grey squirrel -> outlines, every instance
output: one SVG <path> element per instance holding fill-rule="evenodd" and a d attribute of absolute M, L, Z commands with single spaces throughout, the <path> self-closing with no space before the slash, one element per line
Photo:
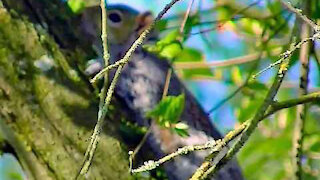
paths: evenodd
<path fill-rule="evenodd" d="M 124 67 L 114 93 L 121 100 L 128 110 L 129 118 L 141 126 L 150 126 L 150 119 L 146 118 L 146 112 L 154 108 L 161 98 L 165 82 L 166 73 L 170 67 L 168 61 L 161 59 L 155 55 L 138 48 L 132 56 L 130 62 Z M 189 137 L 181 137 L 155 125 L 151 127 L 151 133 L 148 137 L 146 143 L 153 150 L 155 160 L 175 151 L 180 147 L 197 144 L 203 144 L 213 139 L 220 139 L 222 136 L 210 121 L 207 115 L 190 92 L 189 92 L 173 72 L 170 83 L 168 95 L 178 95 L 185 92 L 185 107 L 180 119 L 184 123 L 188 124 L 188 128 Z M 107 15 L 108 43 L 110 55 L 110 63 L 113 63 L 122 58 L 133 42 L 140 34 L 153 20 L 151 13 L 140 13 L 136 10 L 124 5 L 107 5 Z M 186 156 L 182 156 L 164 164 L 165 169 L 170 180 L 182 180 L 189 179 L 194 172 L 201 164 L 209 151 L 193 152 Z M 101 57 L 102 57 L 101 33 L 101 17 L 100 6 L 87 8 L 84 12 L 82 16 L 81 28 L 83 32 L 93 43 Z M 243 178 L 240 168 L 237 164 L 236 160 L 231 161 L 214 176 L 214 179 L 223 180 L 242 180 Z M 104 64 L 102 59 L 98 58 L 89 62 L 85 72 L 88 75 L 94 75 L 102 69 Z M 150 35 L 148 40 L 154 39 L 158 34 L 154 32 Z M 110 72 L 111 78 L 114 71 Z"/>

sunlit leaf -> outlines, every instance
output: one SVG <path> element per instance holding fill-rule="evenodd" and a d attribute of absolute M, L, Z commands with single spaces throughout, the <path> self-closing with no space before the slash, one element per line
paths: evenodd
<path fill-rule="evenodd" d="M 73 13 L 77 14 L 81 12 L 82 12 L 82 11 L 85 7 L 85 1 L 83 0 L 68 0 L 67 5 L 68 3 L 68 5 L 72 11 Z"/>
<path fill-rule="evenodd" d="M 185 96 L 186 95 L 182 94 L 178 96 L 168 96 L 162 99 L 155 108 L 147 113 L 147 117 L 151 118 L 156 121 L 159 126 L 160 124 L 160 126 L 171 130 L 171 132 L 175 133 L 182 137 L 184 137 L 188 136 L 188 125 L 182 122 L 179 122 L 179 119 L 183 111 L 185 102 Z"/>
<path fill-rule="evenodd" d="M 186 137 L 189 136 L 188 131 L 189 126 L 187 124 L 180 122 L 174 125 L 174 129 L 175 133 L 176 133 L 180 136 L 182 137 Z"/>
<path fill-rule="evenodd" d="M 172 31 L 160 40 L 154 45 L 149 45 L 151 44 L 145 45 L 143 47 L 144 49 L 149 52 L 157 55 L 162 58 L 164 58 L 171 61 L 177 57 L 179 55 L 183 48 L 182 45 L 178 39 L 180 37 L 180 33 L 177 31 Z"/>
<path fill-rule="evenodd" d="M 178 129 L 188 129 L 188 125 L 184 123 L 180 122 L 176 124 L 175 123 L 175 128 Z"/>
<path fill-rule="evenodd" d="M 165 58 L 169 60 L 171 60 L 178 56 L 181 53 L 182 49 L 181 44 L 178 42 L 174 42 L 172 43 L 167 45 L 163 47 L 163 48 L 160 52 L 159 54 L 160 56 Z"/>
<path fill-rule="evenodd" d="M 159 46 L 162 47 L 170 44 L 177 41 L 177 39 L 180 35 L 179 31 L 178 30 L 174 30 L 176 31 L 173 31 L 168 34 L 156 43 L 158 47 Z"/>

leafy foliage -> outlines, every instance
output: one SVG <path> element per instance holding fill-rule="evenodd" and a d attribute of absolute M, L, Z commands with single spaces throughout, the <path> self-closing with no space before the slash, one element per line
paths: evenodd
<path fill-rule="evenodd" d="M 168 128 L 174 132 L 181 136 L 186 136 L 188 135 L 187 131 L 188 127 L 188 125 L 178 121 L 183 111 L 185 102 L 185 96 L 186 95 L 182 94 L 178 96 L 167 96 L 160 101 L 155 108 L 147 113 L 147 117 L 151 118 L 155 120 L 156 120 L 157 124 L 161 126 L 161 127 Z"/>
<path fill-rule="evenodd" d="M 179 31 L 176 30 L 171 32 L 163 38 L 156 43 L 155 45 L 145 45 L 144 48 L 148 51 L 152 53 L 158 54 L 159 57 L 169 59 L 167 60 L 172 60 L 178 56 L 182 50 L 183 49 L 182 45 L 180 41 L 178 41 L 178 37 L 180 37 L 180 35 Z"/>
<path fill-rule="evenodd" d="M 163 38 L 160 40 L 154 45 L 145 45 L 144 48 L 148 51 L 152 53 L 157 54 L 159 57 L 164 58 L 170 61 L 179 63 L 180 62 L 205 62 L 205 60 L 203 54 L 198 50 L 193 48 L 183 47 L 181 43 L 182 42 L 177 39 L 181 37 L 181 34 L 177 30 L 169 33 Z M 184 78 L 189 79 L 192 77 L 196 76 L 209 77 L 214 75 L 209 67 L 207 68 L 190 69 L 182 70 L 182 75 Z M 196 23 L 192 21 L 199 21 L 196 19 L 188 21 L 187 22 L 186 27 L 188 27 L 186 31 L 188 33 L 191 29 L 191 25 L 189 24 Z"/>

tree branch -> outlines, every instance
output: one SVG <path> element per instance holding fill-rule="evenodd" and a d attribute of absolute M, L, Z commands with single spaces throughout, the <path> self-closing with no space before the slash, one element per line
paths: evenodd
<path fill-rule="evenodd" d="M 304 104 L 297 107 L 297 116 L 294 124 L 294 128 L 292 140 L 293 141 L 292 160 L 293 165 L 294 179 L 298 180 L 302 180 L 303 171 L 302 166 L 303 145 L 304 135 L 305 123 L 307 115 L 308 108 L 308 104 Z M 309 66 L 310 46 L 310 42 L 303 44 L 300 50 L 300 60 L 301 64 L 300 73 L 300 83 L 298 95 L 306 95 L 308 92 L 307 88 L 308 86 Z M 310 36 L 311 30 L 306 20 L 304 20 L 301 29 L 301 39 L 303 39 Z M 310 12 L 310 1 L 306 1 L 304 4 L 306 12 L 309 16 Z M 304 15 L 302 18 L 306 18 Z"/>
<path fill-rule="evenodd" d="M 298 9 L 293 7 L 290 2 L 287 2 L 287 3 L 282 0 L 277 0 L 280 1 L 283 6 L 290 11 L 296 14 L 298 18 L 299 18 L 313 28 L 315 32 L 319 32 L 320 31 L 320 27 L 306 16 L 302 14 L 302 10 Z"/>
<path fill-rule="evenodd" d="M 223 165 L 227 163 L 242 147 L 249 138 L 256 128 L 258 124 L 263 118 L 266 111 L 272 103 L 274 98 L 278 91 L 280 87 L 282 81 L 287 71 L 289 64 L 289 60 L 287 59 L 291 56 L 286 56 L 288 57 L 284 58 L 279 69 L 277 75 L 274 80 L 273 84 L 268 93 L 265 99 L 263 104 L 262 104 L 253 118 L 253 119 L 246 121 L 249 125 L 241 136 L 240 138 L 227 153 L 220 161 L 218 164 L 214 165 L 210 164 L 213 160 L 212 158 L 205 161 L 203 164 L 207 164 L 206 167 L 205 171 L 199 168 L 194 174 L 195 175 L 199 174 L 197 179 L 203 179 L 207 178 L 210 174 L 214 172 L 219 168 Z M 217 165 L 219 165 L 219 166 L 217 169 Z"/>
<path fill-rule="evenodd" d="M 179 62 L 174 64 L 174 67 L 177 69 L 189 69 L 206 68 L 211 67 L 209 68 L 218 67 L 226 67 L 236 65 L 253 62 L 254 61 L 258 60 L 261 55 L 261 59 L 262 58 L 267 57 L 267 52 L 263 52 L 262 54 L 262 56 L 260 52 L 256 53 L 255 53 L 243 56 L 233 58 L 222 60 L 215 60 L 208 62 Z M 280 49 L 276 49 L 271 52 L 272 56 L 280 53 Z"/>
<path fill-rule="evenodd" d="M 138 168 L 131 171 L 132 173 L 136 173 L 148 171 L 152 170 L 156 168 L 164 163 L 169 161 L 176 157 L 181 155 L 185 155 L 195 151 L 207 150 L 210 149 L 212 154 L 214 152 L 219 152 L 224 146 L 224 145 L 228 143 L 234 139 L 240 134 L 241 134 L 248 124 L 244 123 L 236 129 L 230 132 L 226 135 L 224 139 L 220 140 L 213 140 L 201 145 L 196 145 L 186 146 L 178 149 L 177 151 L 170 154 L 162 158 L 157 161 L 153 161 L 151 160 L 144 163 L 144 165 Z"/>
<path fill-rule="evenodd" d="M 265 118 L 273 114 L 278 111 L 283 109 L 292 107 L 297 105 L 302 104 L 319 101 L 320 99 L 320 91 L 312 93 L 311 93 L 307 95 L 304 95 L 298 98 L 287 100 L 280 102 L 274 102 L 270 107 L 266 113 L 264 117 Z"/>
<path fill-rule="evenodd" d="M 106 68 L 109 64 L 109 61 L 110 55 L 108 51 L 107 38 L 107 11 L 106 7 L 105 0 L 101 0 L 100 5 L 102 13 L 102 25 L 101 30 L 102 28 L 102 33 L 101 37 L 103 45 L 103 57 L 105 65 Z M 108 72 L 106 72 L 104 78 L 104 82 L 103 86 L 101 90 L 100 96 L 99 109 L 98 116 L 100 116 L 101 111 L 103 107 L 107 91 L 108 85 Z"/>

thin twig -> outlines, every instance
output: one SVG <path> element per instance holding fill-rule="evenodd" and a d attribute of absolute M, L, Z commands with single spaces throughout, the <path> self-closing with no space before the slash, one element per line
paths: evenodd
<path fill-rule="evenodd" d="M 170 67 L 167 72 L 165 80 L 164 89 L 163 87 L 162 99 L 166 97 L 169 89 L 170 81 L 172 73 L 172 71 L 173 71 L 171 67 Z"/>
<path fill-rule="evenodd" d="M 190 13 L 191 11 L 192 6 L 194 2 L 194 0 L 190 0 L 188 6 L 187 10 L 185 14 L 179 30 L 180 30 L 181 37 L 182 35 L 183 37 L 184 31 L 184 29 Z"/>
<path fill-rule="evenodd" d="M 108 51 L 107 38 L 107 12 L 106 4 L 105 0 L 101 0 L 100 5 L 102 15 L 101 22 L 102 20 L 101 27 L 101 36 L 103 48 L 103 57 L 106 68 L 109 64 L 109 58 L 110 56 Z M 83 162 L 83 163 L 79 172 L 76 176 L 77 180 L 80 176 L 85 174 L 88 170 L 90 166 L 93 156 L 94 151 L 90 153 L 88 150 L 91 149 L 95 149 L 96 147 L 92 141 L 87 148 Z M 107 95 L 108 83 L 108 73 L 107 71 L 104 77 L 104 83 L 100 93 L 100 97 L 98 115 L 98 121 L 99 123 L 102 116 L 103 110 L 103 109 L 105 105 L 105 99 Z M 91 137 L 92 138 L 94 137 L 94 133 Z M 99 139 L 95 140 L 98 141 L 98 140 Z"/>
<path fill-rule="evenodd" d="M 187 11 L 186 11 L 182 22 L 179 31 L 180 35 L 177 40 L 181 42 L 179 43 L 182 43 L 183 39 L 185 25 L 188 19 L 189 15 L 191 11 L 192 6 L 194 2 L 194 0 L 190 0 L 188 6 Z M 166 97 L 169 89 L 170 83 L 171 78 L 173 69 L 170 67 L 167 72 L 165 82 L 163 91 L 162 98 Z M 174 63 L 174 60 L 173 61 Z"/>
<path fill-rule="evenodd" d="M 202 179 L 203 175 L 210 169 L 211 164 L 211 160 L 215 158 L 220 151 L 227 146 L 227 144 L 239 136 L 242 136 L 242 133 L 245 132 L 250 124 L 250 122 L 248 121 L 239 126 L 239 127 L 232 131 L 227 134 L 215 148 L 214 146 L 214 151 L 211 151 L 209 155 L 204 159 L 206 159 L 191 177 L 190 180 L 195 180 Z"/>
<path fill-rule="evenodd" d="M 284 6 L 290 11 L 296 14 L 297 16 L 298 17 L 306 23 L 312 27 L 315 32 L 319 32 L 320 31 L 320 27 L 306 16 L 302 14 L 302 10 L 298 9 L 293 7 L 290 2 L 285 2 L 282 0 L 277 0 L 280 1 L 283 6 Z"/>
<path fill-rule="evenodd" d="M 307 117 L 308 105 L 304 104 L 297 107 L 297 116 L 294 124 L 294 128 L 292 142 L 293 140 L 292 161 L 293 165 L 294 179 L 298 180 L 302 180 L 303 169 L 302 168 L 303 143 L 304 137 L 304 130 L 306 118 Z M 301 64 L 300 73 L 300 83 L 298 95 L 306 95 L 308 92 L 307 86 L 308 87 L 309 66 L 310 46 L 310 42 L 303 44 L 300 50 L 300 60 Z M 301 28 L 301 39 L 303 39 L 310 36 L 311 29 L 305 20 Z M 306 1 L 305 6 L 306 13 L 309 15 L 310 13 L 310 1 Z"/>
<path fill-rule="evenodd" d="M 88 171 L 92 161 L 95 151 L 96 150 L 102 129 L 105 117 L 107 113 L 107 109 L 111 101 L 112 97 L 116 84 L 117 81 L 121 73 L 123 66 L 122 64 L 121 66 L 119 66 L 111 83 L 108 90 L 104 106 L 102 108 L 98 117 L 97 123 L 96 123 L 93 134 L 92 134 L 90 143 L 88 146 L 84 157 L 84 161 L 81 167 L 81 169 L 79 173 L 76 178 L 77 180 L 80 176 L 84 176 Z"/>
<path fill-rule="evenodd" d="M 256 62 L 250 69 L 249 73 L 245 81 L 235 90 L 226 97 L 219 102 L 207 112 L 210 114 L 215 111 L 222 106 L 236 95 L 244 88 L 247 86 L 250 80 L 254 70 L 257 68 L 258 64 L 258 62 Z M 266 32 L 266 28 L 265 27 L 261 35 L 262 42 L 262 46 L 261 50 L 263 51 L 268 45 L 268 44 L 271 40 L 274 37 L 280 32 L 283 27 L 285 27 L 286 22 L 285 22 L 277 28 L 274 32 L 267 40 L 263 40 Z M 259 52 L 261 53 L 256 53 L 256 58 L 258 61 L 265 56 L 266 56 L 265 52 Z M 272 54 L 275 53 L 279 54 L 278 50 L 277 49 L 271 52 Z M 291 14 L 285 18 L 286 20 L 290 19 L 291 15 Z"/>
<path fill-rule="evenodd" d="M 103 66 L 107 67 L 109 65 L 109 61 L 110 55 L 108 51 L 107 38 L 107 12 L 106 5 L 104 0 L 101 0 L 100 7 L 101 7 L 102 17 L 102 23 L 101 27 L 102 31 L 101 40 L 102 38 L 103 52 L 103 57 L 105 65 Z M 98 117 L 101 112 L 101 110 L 103 107 L 105 99 L 107 93 L 108 83 L 108 72 L 106 72 L 104 78 L 104 82 L 103 86 L 101 90 L 100 97 L 99 108 Z"/>
<path fill-rule="evenodd" d="M 205 68 L 222 67 L 226 67 L 231 66 L 248 63 L 258 60 L 260 56 L 261 56 L 261 58 L 267 57 L 267 52 L 263 52 L 262 54 L 262 56 L 260 52 L 256 53 L 255 53 L 243 56 L 233 58 L 222 60 L 215 60 L 208 62 L 183 62 L 175 63 L 174 66 L 177 69 L 194 69 Z M 275 55 L 280 53 L 280 48 L 274 49 L 276 50 L 271 51 L 271 55 Z"/>
<path fill-rule="evenodd" d="M 246 127 L 246 124 L 243 124 L 236 129 L 228 133 L 224 139 L 220 140 L 212 140 L 207 142 L 207 143 L 200 145 L 193 145 L 187 146 L 180 148 L 176 151 L 162 158 L 157 161 L 153 161 L 151 160 L 144 163 L 144 165 L 136 169 L 132 170 L 132 173 L 136 173 L 153 170 L 154 169 L 159 166 L 171 160 L 176 157 L 181 155 L 185 155 L 195 151 L 207 150 L 210 149 L 212 153 L 213 152 L 218 152 L 223 145 L 231 141 L 237 137 Z"/>
<path fill-rule="evenodd" d="M 152 30 L 155 25 L 172 6 L 180 0 L 172 0 L 171 2 L 167 4 L 154 20 L 152 24 L 145 30 L 141 33 L 139 37 L 132 45 L 126 53 L 122 60 L 123 60 L 123 63 L 119 65 L 117 70 L 108 90 L 105 102 L 100 114 L 99 114 L 97 123 L 95 126 L 93 134 L 92 134 L 90 143 L 86 151 L 83 164 L 82 164 L 80 172 L 77 174 L 76 178 L 83 176 L 86 174 L 89 168 L 93 158 L 95 151 L 97 147 L 100 135 L 103 125 L 105 117 L 106 116 L 108 107 L 111 101 L 112 96 L 117 82 L 123 68 L 126 63 L 129 62 L 130 58 L 133 53 L 144 41 L 149 32 Z M 107 72 L 109 70 L 104 70 L 104 73 L 102 73 L 102 75 Z"/>
<path fill-rule="evenodd" d="M 139 143 L 135 148 L 134 151 L 130 151 L 129 153 L 130 157 L 131 165 L 132 166 L 132 164 L 135 158 L 139 151 L 146 141 L 151 132 L 152 128 L 154 125 L 154 121 L 152 121 L 150 126 L 149 126 L 147 131 L 143 136 Z M 130 172 L 132 171 L 132 167 L 130 168 Z"/>
<path fill-rule="evenodd" d="M 270 107 L 264 116 L 264 118 L 265 118 L 271 115 L 280 110 L 288 108 L 299 105 L 300 104 L 304 104 L 312 102 L 315 102 L 320 100 L 320 91 L 312 93 L 309 93 L 311 94 L 300 96 L 302 97 L 292 99 L 279 102 L 274 102 Z"/>
<path fill-rule="evenodd" d="M 294 45 L 292 49 L 288 50 L 280 55 L 281 58 L 274 63 L 271 64 L 267 67 L 260 71 L 254 75 L 253 74 L 252 79 L 255 79 L 260 75 L 265 72 L 269 69 L 275 67 L 277 65 L 282 64 L 282 61 L 287 59 L 287 57 L 290 57 L 296 50 L 301 48 L 302 45 L 310 41 L 315 41 L 315 40 L 320 38 L 320 32 L 318 32 L 313 35 L 314 36 L 308 37 L 306 38 L 301 41 L 295 45 Z"/>

